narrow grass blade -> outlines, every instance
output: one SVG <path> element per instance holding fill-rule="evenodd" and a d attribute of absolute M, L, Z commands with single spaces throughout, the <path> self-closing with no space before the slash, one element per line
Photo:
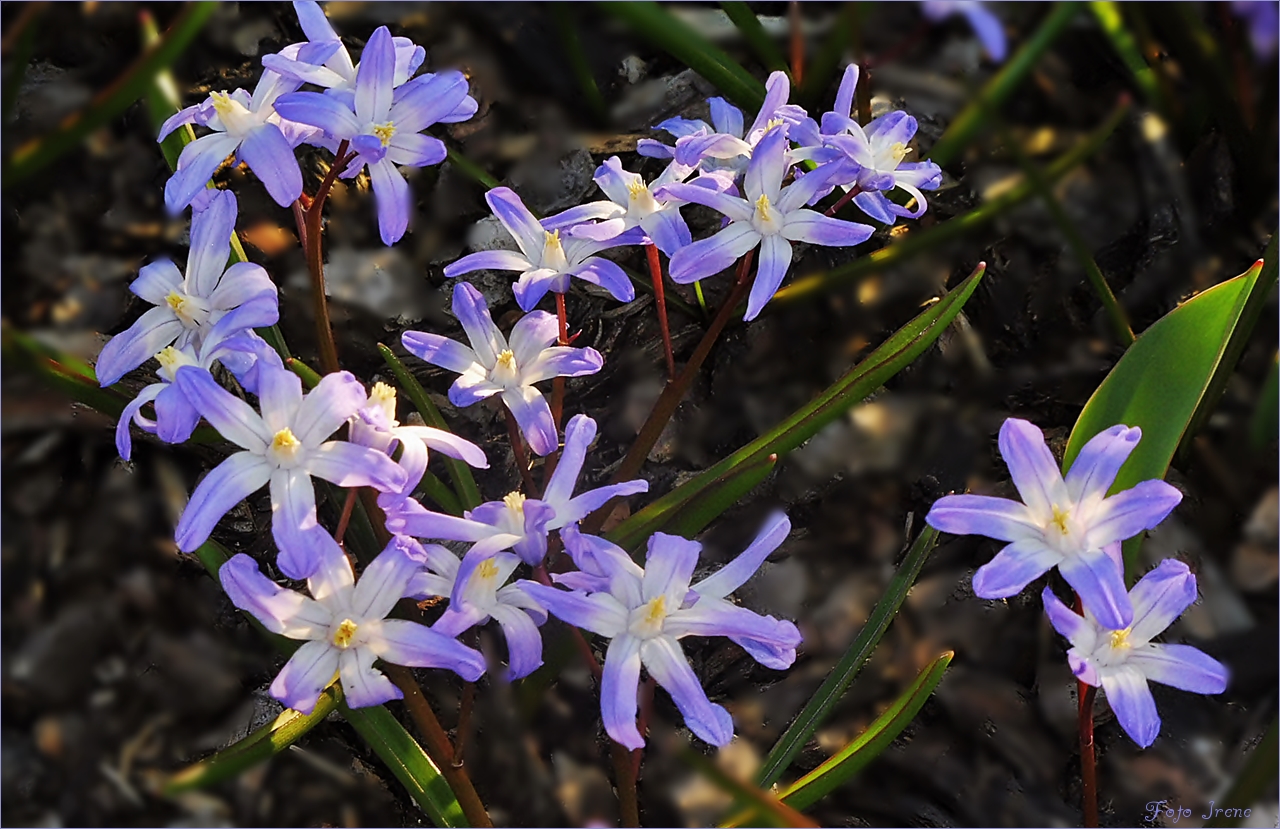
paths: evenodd
<path fill-rule="evenodd" d="M 660 526 L 700 494 L 736 470 L 762 463 L 771 455 L 782 455 L 798 447 L 913 361 L 935 341 L 960 311 L 981 279 L 985 266 L 981 265 L 967 279 L 894 334 L 870 355 L 810 402 L 768 432 L 652 503 L 622 522 L 609 533 L 607 537 L 643 537 L 637 527 Z"/>
<path fill-rule="evenodd" d="M 776 293 L 765 310 L 766 314 L 791 302 L 813 298 L 872 273 L 876 273 L 953 239 L 962 237 L 979 227 L 989 223 L 1034 195 L 1035 189 L 1030 181 L 1024 180 L 979 207 L 928 229 L 910 233 L 902 240 L 840 267 L 798 278 Z M 1130 109 L 1129 101 L 1123 100 L 1101 126 L 1045 168 L 1043 175 L 1046 184 L 1051 184 L 1096 152 L 1122 122 Z"/>
<path fill-rule="evenodd" d="M 806 808 L 849 780 L 881 754 L 914 718 L 942 679 L 955 653 L 948 650 L 936 658 L 921 672 L 909 688 L 861 734 L 845 748 L 786 789 L 782 797 L 783 802 L 798 809 Z"/>
<path fill-rule="evenodd" d="M 1037 30 L 988 82 L 976 98 L 959 113 L 933 147 L 928 157 L 943 167 L 954 161 L 970 142 L 985 127 L 987 110 L 999 110 L 1003 103 L 1032 71 L 1045 51 L 1049 48 L 1078 12 L 1081 2 L 1059 2 L 1053 8 Z"/>
<path fill-rule="evenodd" d="M 454 165 L 459 171 L 479 184 L 487 190 L 501 186 L 500 182 L 489 174 L 480 166 L 463 155 L 452 147 L 447 147 L 447 160 Z"/>
<path fill-rule="evenodd" d="M 1156 74 L 1143 56 L 1135 38 L 1126 26 L 1120 5 L 1109 0 L 1093 0 L 1090 4 L 1090 9 L 1120 59 L 1132 74 L 1148 105 L 1167 113 L 1167 105 Z"/>
<path fill-rule="evenodd" d="M 755 786 L 738 780 L 721 769 L 703 755 L 685 745 L 680 748 L 678 755 L 682 761 L 697 771 L 720 790 L 732 796 L 740 805 L 752 807 L 751 815 L 764 818 L 769 821 L 769 825 L 787 827 L 819 827 L 818 823 L 800 813 L 795 806 L 783 802 L 774 795 Z"/>
<path fill-rule="evenodd" d="M 465 827 L 469 825 L 453 792 L 437 766 L 398 720 L 383 706 L 353 709 L 344 703 L 338 707 L 343 716 L 358 732 L 402 784 L 435 825 L 441 827 Z"/>
<path fill-rule="evenodd" d="M 378 344 L 378 349 L 385 362 L 425 421 L 427 425 L 444 430 L 450 429 L 438 409 L 430 399 L 427 393 L 391 349 L 382 344 Z M 483 500 L 470 469 L 464 462 L 444 456 L 444 461 L 460 503 L 464 509 L 472 509 L 480 504 Z"/>
<path fill-rule="evenodd" d="M 64 153 L 76 146 L 92 131 L 106 124 L 121 113 L 132 103 L 145 95 L 155 75 L 181 55 L 202 28 L 216 7 L 214 2 L 198 2 L 190 5 L 182 12 L 160 42 L 145 52 L 118 78 L 92 100 L 85 108 L 70 116 L 53 133 L 33 140 L 16 149 L 6 164 L 2 185 L 7 188 L 30 178 L 53 162 Z"/>
<path fill-rule="evenodd" d="M 831 712 L 863 665 L 869 658 L 900 608 L 937 540 L 938 531 L 927 527 L 911 546 L 882 597 L 858 635 L 823 683 L 766 756 L 758 776 L 758 784 L 765 789 L 778 780 L 816 730 Z"/>
<path fill-rule="evenodd" d="M 1257 450 L 1263 449 L 1272 441 L 1276 441 L 1280 422 L 1280 363 L 1277 356 L 1273 356 L 1266 380 L 1260 393 L 1258 403 L 1250 423 L 1250 441 L 1253 448 Z"/>
<path fill-rule="evenodd" d="M 755 13 L 746 2 L 727 1 L 719 3 L 721 7 L 760 61 L 770 71 L 789 71 L 787 64 L 771 38 L 764 29 Z"/>
<path fill-rule="evenodd" d="M 430 471 L 426 471 L 420 485 L 423 494 L 446 512 L 455 515 L 461 515 L 464 511 L 453 490 Z"/>
<path fill-rule="evenodd" d="M 726 53 L 706 40 L 688 25 L 674 16 L 659 4 L 650 0 L 637 0 L 637 2 L 602 2 L 597 5 L 604 12 L 629 24 L 632 30 L 698 73 L 739 106 L 754 111 L 759 109 L 764 99 L 764 86 Z"/>
<path fill-rule="evenodd" d="M 297 358 L 288 358 L 285 362 L 286 367 L 298 376 L 302 381 L 304 388 L 309 390 L 314 388 L 322 379 L 319 373 Z"/>
<path fill-rule="evenodd" d="M 200 761 L 173 775 L 163 787 L 163 793 L 167 796 L 205 787 L 237 775 L 285 750 L 322 721 L 337 707 L 342 697 L 341 685 L 336 683 L 322 693 L 312 713 L 304 714 L 292 709 L 285 710 L 274 721 L 206 759 Z"/>
<path fill-rule="evenodd" d="M 1086 442 L 1098 433 L 1117 424 L 1141 427 L 1143 437 L 1120 471 L 1110 491 L 1115 493 L 1132 487 L 1141 481 L 1164 478 L 1179 446 L 1208 395 L 1216 373 L 1233 369 L 1228 351 L 1264 269 L 1261 259 L 1247 273 L 1214 286 L 1174 309 L 1146 330 L 1120 359 L 1083 408 L 1071 434 L 1064 456 L 1064 469 L 1068 469 Z M 1133 578 L 1142 536 L 1124 542 L 1126 573 Z M 1274 240 L 1267 253 L 1271 260 L 1267 280 L 1275 281 Z"/>

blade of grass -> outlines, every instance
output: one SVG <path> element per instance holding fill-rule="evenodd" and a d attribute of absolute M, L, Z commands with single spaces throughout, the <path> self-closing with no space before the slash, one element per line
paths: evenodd
<path fill-rule="evenodd" d="M 905 261 L 916 254 L 932 249 L 950 240 L 962 237 L 978 227 L 989 223 L 1034 195 L 1035 187 L 1025 179 L 978 208 L 927 229 L 907 234 L 903 239 L 843 266 L 798 278 L 776 293 L 765 309 L 765 313 L 789 303 L 818 296 L 839 286 Z M 1053 183 L 1093 154 L 1110 136 L 1129 112 L 1130 104 L 1127 98 L 1121 101 L 1102 125 L 1045 168 L 1043 175 L 1046 184 Z"/>
<path fill-rule="evenodd" d="M 119 77 L 100 93 L 84 108 L 65 119 L 55 132 L 35 139 L 16 149 L 7 161 L 2 180 L 6 188 L 20 183 L 32 177 L 79 143 L 92 131 L 106 124 L 121 113 L 132 103 L 145 95 L 156 73 L 171 64 L 190 45 L 216 7 L 214 2 L 198 2 L 187 6 L 157 44 L 147 50 Z"/>
<path fill-rule="evenodd" d="M 632 30 L 698 73 L 737 105 L 754 111 L 759 109 L 764 99 L 764 86 L 727 54 L 709 42 L 688 25 L 674 16 L 659 4 L 650 0 L 623 3 L 601 2 L 597 7 L 608 14 L 629 24 Z"/>
<path fill-rule="evenodd" d="M 757 778 L 758 785 L 766 789 L 777 781 L 816 730 L 831 712 L 889 627 L 937 540 L 938 531 L 927 527 L 911 546 L 882 597 L 858 635 L 826 679 L 766 756 Z"/>
<path fill-rule="evenodd" d="M 1280 355 L 1273 355 L 1267 377 L 1259 394 L 1259 399 L 1250 423 L 1250 444 L 1256 450 L 1262 450 L 1272 441 L 1276 441 L 1280 419 Z"/>
<path fill-rule="evenodd" d="M 1136 39 L 1126 26 L 1119 4 L 1108 0 L 1093 0 L 1089 5 L 1092 12 L 1117 55 L 1129 70 L 1148 105 L 1167 114 L 1167 103 L 1155 72 L 1142 55 Z"/>
<path fill-rule="evenodd" d="M 956 158 L 985 125 L 987 110 L 998 111 L 1003 103 L 1032 71 L 1041 57 L 1071 21 L 1079 10 L 1081 2 L 1058 2 L 1036 31 L 983 88 L 978 97 L 967 105 L 958 115 L 930 151 L 928 158 L 945 167 Z"/>
<path fill-rule="evenodd" d="M 447 160 L 454 165 L 459 171 L 479 184 L 487 190 L 499 187 L 501 183 L 477 164 L 464 156 L 461 152 L 451 147 L 447 147 Z"/>
<path fill-rule="evenodd" d="M 719 5 L 768 71 L 781 71 L 788 72 L 789 68 L 773 41 L 764 29 L 755 13 L 746 2 L 726 0 Z"/>
<path fill-rule="evenodd" d="M 399 358 L 386 346 L 380 343 L 377 347 L 382 358 L 428 426 L 450 431 L 447 423 L 424 389 Z M 464 462 L 443 456 L 459 502 L 464 509 L 472 509 L 480 504 L 483 500 L 469 467 Z"/>

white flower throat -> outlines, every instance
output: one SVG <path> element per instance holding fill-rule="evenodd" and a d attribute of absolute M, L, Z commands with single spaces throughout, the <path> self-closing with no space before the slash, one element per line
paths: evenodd
<path fill-rule="evenodd" d="M 551 231 L 544 231 L 544 244 L 541 259 L 541 267 L 562 271 L 568 266 L 567 258 L 560 239 L 560 230 Z"/>
<path fill-rule="evenodd" d="M 201 327 L 209 323 L 210 309 L 206 300 L 188 295 L 173 289 L 166 298 L 166 303 L 185 328 L 192 329 Z"/>

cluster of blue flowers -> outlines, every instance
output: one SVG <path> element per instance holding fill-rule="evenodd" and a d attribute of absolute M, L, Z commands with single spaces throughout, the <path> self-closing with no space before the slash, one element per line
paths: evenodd
<path fill-rule="evenodd" d="M 1055 567 L 1078 595 L 1084 615 L 1071 611 L 1047 586 L 1041 596 L 1052 626 L 1072 643 L 1067 658 L 1075 676 L 1088 685 L 1103 688 L 1120 725 L 1139 746 L 1148 747 L 1159 733 L 1160 721 L 1148 680 L 1205 695 L 1223 692 L 1227 683 L 1226 667 L 1191 646 L 1150 642 L 1190 606 L 1197 594 L 1195 577 L 1185 563 L 1170 558 L 1145 575 L 1130 592 L 1125 586 L 1121 542 L 1159 525 L 1182 499 L 1179 490 L 1161 480 L 1149 480 L 1108 497 L 1118 473 L 1141 438 L 1141 430 L 1118 425 L 1097 434 L 1081 450 L 1064 479 L 1039 429 L 1024 420 L 1009 418 L 999 432 L 999 449 L 1023 502 L 980 495 L 949 495 L 937 501 L 926 518 L 930 525 L 947 533 L 984 535 L 1008 543 L 994 559 L 974 574 L 973 593 L 986 600 L 1011 597 Z"/>

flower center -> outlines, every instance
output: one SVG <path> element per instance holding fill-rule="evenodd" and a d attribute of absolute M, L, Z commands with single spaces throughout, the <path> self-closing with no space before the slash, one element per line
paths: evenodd
<path fill-rule="evenodd" d="M 499 575 L 499 568 L 493 559 L 486 559 L 480 563 L 476 570 L 477 577 L 484 581 L 489 582 L 493 581 Z"/>
<path fill-rule="evenodd" d="M 772 207 L 768 195 L 762 193 L 755 203 L 755 211 L 752 218 L 752 224 L 756 231 L 764 235 L 776 234 L 781 229 L 780 216 Z"/>
<path fill-rule="evenodd" d="M 1070 513 L 1066 510 L 1061 509 L 1055 505 L 1053 508 L 1053 515 L 1050 523 L 1061 535 L 1065 536 L 1070 534 L 1070 530 L 1068 523 Z"/>
<path fill-rule="evenodd" d="M 504 496 L 503 501 L 510 513 L 522 524 L 524 517 L 524 504 L 526 500 L 526 496 L 517 491 L 513 491 Z M 484 564 L 492 564 L 491 560 L 487 560 Z"/>
<path fill-rule="evenodd" d="M 396 425 L 395 414 L 397 395 L 395 388 L 383 382 L 376 382 L 373 387 L 370 394 L 369 402 L 382 408 L 392 425 Z"/>
<path fill-rule="evenodd" d="M 1133 647 L 1129 640 L 1132 627 L 1110 632 L 1109 640 L 1110 646 L 1113 651 L 1122 651 L 1131 649 Z"/>
<path fill-rule="evenodd" d="M 895 142 L 889 149 L 889 155 L 895 166 L 901 162 L 906 155 L 912 152 L 912 149 L 901 142 Z"/>
<path fill-rule="evenodd" d="M 347 649 L 352 645 L 358 626 L 352 619 L 346 617 L 337 627 L 334 631 L 332 638 L 333 645 L 341 649 Z"/>
<path fill-rule="evenodd" d="M 497 355 L 494 367 L 491 373 L 491 380 L 498 385 L 507 386 L 517 384 L 519 377 L 519 373 L 514 353 L 511 349 L 505 349 Z"/>
<path fill-rule="evenodd" d="M 668 614 L 665 597 L 659 596 L 631 611 L 628 622 L 628 631 L 639 638 L 646 639 L 655 637 L 661 634 L 665 620 Z"/>
<path fill-rule="evenodd" d="M 280 466 L 291 466 L 295 464 L 297 456 L 302 447 L 301 443 L 287 426 L 275 433 L 270 444 L 269 451 L 274 461 Z"/>
<path fill-rule="evenodd" d="M 389 121 L 381 124 L 373 124 L 371 130 L 372 134 L 379 139 L 383 147 L 388 147 L 396 130 L 393 122 Z"/>
<path fill-rule="evenodd" d="M 210 99 L 215 110 L 227 132 L 237 137 L 241 137 L 256 125 L 252 113 L 225 91 L 210 93 Z"/>
<path fill-rule="evenodd" d="M 561 242 L 559 229 L 552 231 L 544 231 L 544 245 L 541 266 L 559 271 L 567 267 L 567 259 Z"/>
<path fill-rule="evenodd" d="M 189 328 L 197 325 L 194 315 L 195 309 L 187 296 L 175 290 L 166 297 L 166 302 L 182 324 Z"/>
<path fill-rule="evenodd" d="M 156 354 L 155 357 L 160 364 L 159 374 L 167 380 L 172 381 L 178 368 L 187 365 L 196 364 L 180 350 L 171 345 Z"/>

